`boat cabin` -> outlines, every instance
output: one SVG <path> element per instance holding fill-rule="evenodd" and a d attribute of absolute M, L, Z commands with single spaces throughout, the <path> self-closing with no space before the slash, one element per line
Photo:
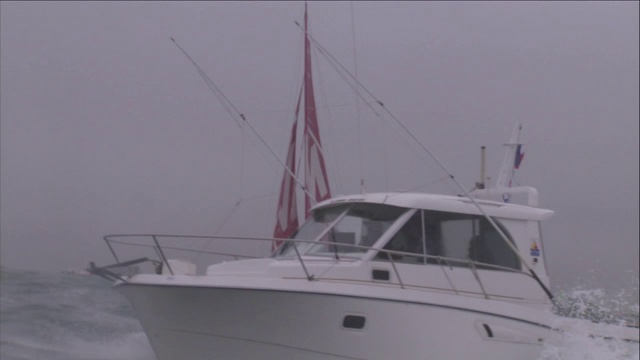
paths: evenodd
<path fill-rule="evenodd" d="M 551 210 L 484 200 L 477 200 L 482 209 L 496 224 L 500 231 L 492 225 L 471 200 L 461 197 L 426 194 L 392 193 L 381 193 L 331 199 L 316 206 L 311 217 L 291 237 L 301 241 L 284 243 L 273 255 L 281 259 L 299 256 L 307 258 L 332 258 L 336 260 L 361 260 L 371 262 L 391 262 L 396 266 L 406 269 L 405 265 L 436 266 L 451 269 L 464 267 L 483 272 L 486 279 L 488 272 L 511 272 L 526 273 L 521 261 L 527 261 L 545 283 L 549 283 L 544 262 L 540 221 L 553 214 Z M 510 245 L 505 241 L 500 232 L 505 235 Z"/>

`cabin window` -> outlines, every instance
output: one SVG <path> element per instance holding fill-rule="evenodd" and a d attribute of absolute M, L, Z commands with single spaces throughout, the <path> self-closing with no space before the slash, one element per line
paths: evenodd
<path fill-rule="evenodd" d="M 426 226 L 425 216 L 425 211 L 417 210 L 411 217 L 391 239 L 383 249 L 392 251 L 390 252 L 381 252 L 377 254 L 376 258 L 380 260 L 389 260 L 389 256 L 395 261 L 407 263 L 422 263 L 426 264 L 435 260 L 430 256 L 436 256 L 440 254 L 439 244 L 435 237 L 427 234 L 428 229 Z M 403 254 L 397 253 L 392 252 L 400 252 Z"/>
<path fill-rule="evenodd" d="M 375 258 L 379 260 L 389 260 L 389 256 L 395 261 L 406 263 L 422 264 L 435 264 L 439 262 L 453 266 L 468 266 L 468 261 L 472 260 L 478 263 L 516 269 L 520 270 L 520 263 L 516 254 L 512 251 L 499 234 L 483 216 L 423 210 L 418 210 L 388 242 L 384 249 L 403 253 L 395 254 L 380 252 Z M 510 234 L 495 218 L 497 224 L 513 244 Z M 495 267 L 478 264 L 477 268 L 492 269 L 500 269 Z"/>
<path fill-rule="evenodd" d="M 341 257 L 361 257 L 378 239 L 407 209 L 388 205 L 360 203 L 342 205 L 316 210 L 313 215 L 291 238 L 301 240 L 313 240 L 315 243 L 295 243 L 301 255 Z M 282 246 L 277 256 L 284 256 L 295 255 L 295 251 L 290 242 Z"/>
<path fill-rule="evenodd" d="M 322 209 L 314 212 L 310 218 L 290 237 L 294 239 L 308 241 L 314 241 L 321 235 L 344 213 L 348 210 L 348 205 L 342 205 Z M 285 242 L 280 248 L 276 255 L 279 256 L 296 255 L 292 242 Z M 298 242 L 296 245 L 297 249 L 300 254 L 304 254 L 312 247 L 313 243 Z"/>
<path fill-rule="evenodd" d="M 486 218 L 482 216 L 440 213 L 435 216 L 440 218 L 440 232 L 443 256 L 450 259 L 464 260 L 460 261 L 451 260 L 451 265 L 467 266 L 466 260 L 472 260 L 478 263 L 492 265 L 520 270 L 521 266 L 518 258 L 498 232 L 489 222 Z M 513 245 L 513 241 L 507 230 L 498 220 L 494 220 Z M 479 265 L 478 268 L 499 270 L 495 267 Z"/>

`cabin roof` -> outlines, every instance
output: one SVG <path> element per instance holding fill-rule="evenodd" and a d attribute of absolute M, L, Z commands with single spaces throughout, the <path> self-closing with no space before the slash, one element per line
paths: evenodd
<path fill-rule="evenodd" d="M 449 212 L 480 215 L 481 213 L 472 201 L 465 197 L 434 194 L 400 192 L 380 192 L 382 193 L 359 194 L 334 197 L 318 204 L 313 208 L 327 207 L 343 203 L 367 203 L 384 204 L 407 208 L 413 208 Z M 550 217 L 554 212 L 550 210 L 527 206 L 493 201 L 476 199 L 477 202 L 489 216 L 512 219 L 532 220 L 537 221 Z"/>

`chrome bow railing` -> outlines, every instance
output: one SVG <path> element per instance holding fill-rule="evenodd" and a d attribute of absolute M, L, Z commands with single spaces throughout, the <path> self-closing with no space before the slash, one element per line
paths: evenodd
<path fill-rule="evenodd" d="M 456 288 L 446 269 L 467 268 L 471 271 L 484 297 L 488 299 L 493 296 L 486 289 L 477 270 L 497 270 L 515 273 L 531 278 L 533 277 L 526 272 L 512 268 L 465 259 L 397 251 L 352 244 L 292 239 L 282 239 L 251 237 L 203 236 L 144 234 L 119 234 L 104 236 L 104 240 L 116 261 L 115 264 L 98 267 L 92 262 L 88 271 L 111 281 L 127 281 L 128 276 L 123 275 L 122 269 L 149 264 L 153 267 L 148 272 L 162 273 L 166 265 L 166 273 L 174 275 L 169 259 L 184 258 L 192 263 L 206 266 L 230 259 L 234 260 L 273 257 L 280 259 L 297 259 L 305 276 L 309 281 L 322 280 L 322 278 L 310 272 L 308 265 L 318 259 L 317 253 L 312 256 L 308 254 L 313 247 L 306 245 L 306 251 L 302 252 L 298 250 L 299 244 L 309 244 L 317 246 L 333 246 L 335 250 L 335 261 L 354 261 L 366 259 L 373 261 L 388 261 L 397 280 L 396 285 L 401 288 L 416 287 L 403 281 L 398 265 L 410 259 L 412 264 L 429 264 L 439 266 L 450 288 L 455 294 L 470 292 Z M 269 251 L 272 243 L 277 240 L 288 244 L 293 247 L 295 255 L 285 256 L 277 256 Z M 217 242 L 217 248 L 226 250 L 222 251 L 209 250 L 212 242 Z M 124 248 L 128 259 L 123 261 Z M 340 280 L 351 280 L 346 277 Z M 263 246 L 255 246 L 256 242 Z M 389 283 L 394 283 L 389 278 Z M 352 255 L 357 253 L 358 257 Z"/>

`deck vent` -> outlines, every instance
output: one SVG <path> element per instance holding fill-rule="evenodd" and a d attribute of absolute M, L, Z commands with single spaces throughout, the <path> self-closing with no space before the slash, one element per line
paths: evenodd
<path fill-rule="evenodd" d="M 389 271 L 385 270 L 373 270 L 372 272 L 372 276 L 374 280 L 382 280 L 389 281 L 390 279 L 390 275 Z"/>
<path fill-rule="evenodd" d="M 364 326 L 366 321 L 365 317 L 361 316 L 353 315 L 346 315 L 343 320 L 342 326 L 345 328 L 352 329 L 362 329 Z"/>

